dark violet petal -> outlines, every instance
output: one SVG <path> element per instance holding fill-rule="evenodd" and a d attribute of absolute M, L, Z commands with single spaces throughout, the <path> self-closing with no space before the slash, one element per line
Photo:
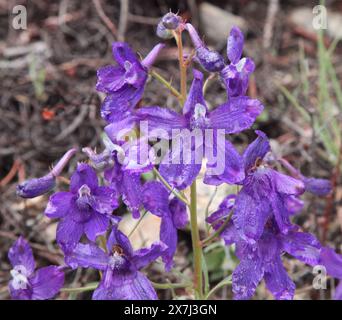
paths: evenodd
<path fill-rule="evenodd" d="M 265 156 L 270 150 L 270 146 L 269 141 L 266 135 L 262 131 L 258 130 L 254 131 L 258 136 L 246 149 L 243 155 L 243 159 L 246 172 L 247 171 L 253 167 L 258 159 L 262 160 Z"/>
<path fill-rule="evenodd" d="M 143 198 L 142 200 L 143 195 L 142 186 L 140 178 L 140 174 L 137 174 L 128 172 L 124 172 L 123 174 L 122 189 L 123 193 L 122 197 L 123 201 L 132 212 L 133 218 L 138 219 L 140 216 L 140 212 L 139 210 L 142 205 Z"/>
<path fill-rule="evenodd" d="M 224 60 L 224 59 L 220 54 L 219 52 L 212 50 L 208 49 L 206 46 L 202 46 L 196 49 L 196 57 L 199 61 L 201 66 L 207 71 L 212 72 L 217 72 L 223 69 L 225 65 Z"/>
<path fill-rule="evenodd" d="M 49 197 L 49 201 L 45 210 L 45 215 L 50 218 L 61 218 L 65 216 L 69 213 L 71 205 L 71 202 L 74 196 L 75 195 L 70 192 L 58 192 Z"/>
<path fill-rule="evenodd" d="M 130 257 L 133 255 L 133 250 L 129 240 L 126 235 L 121 232 L 121 231 L 116 228 L 118 227 L 113 227 L 107 241 L 107 251 L 112 252 L 113 247 L 117 245 L 118 246 L 122 248 L 125 255 L 125 256 Z"/>
<path fill-rule="evenodd" d="M 191 87 L 185 103 L 183 109 L 183 113 L 189 120 L 192 115 L 193 115 L 195 108 L 196 104 L 198 104 L 202 105 L 207 109 L 205 101 L 203 95 L 203 74 L 199 71 L 194 69 L 193 72 L 194 79 L 193 79 Z"/>
<path fill-rule="evenodd" d="M 56 180 L 55 176 L 50 173 L 40 178 L 36 178 L 24 181 L 16 187 L 16 194 L 21 197 L 24 198 L 33 198 L 44 194 L 50 191 L 54 188 L 56 184 Z"/>
<path fill-rule="evenodd" d="M 113 210 L 117 208 L 118 206 L 117 194 L 116 194 L 115 190 L 109 187 L 105 186 L 99 186 L 93 193 L 95 200 L 93 203 L 92 208 L 96 211 L 103 214 L 112 214 Z"/>
<path fill-rule="evenodd" d="M 44 300 L 53 298 L 60 290 L 64 283 L 64 273 L 56 266 L 48 266 L 37 270 L 34 276 L 30 280 L 32 287 L 32 300 Z"/>
<path fill-rule="evenodd" d="M 217 222 L 222 219 L 228 216 L 230 212 L 233 208 L 235 206 L 236 196 L 235 194 L 230 194 L 223 200 L 219 206 L 218 210 L 217 210 L 210 215 L 205 221 L 211 224 Z"/>
<path fill-rule="evenodd" d="M 336 287 L 333 299 L 336 300 L 342 300 L 342 281 L 340 281 L 337 287 Z"/>
<path fill-rule="evenodd" d="M 231 30 L 229 36 L 227 40 L 227 55 L 229 60 L 234 64 L 238 63 L 242 55 L 243 48 L 244 42 L 244 36 L 240 29 L 238 27 L 234 26 Z"/>
<path fill-rule="evenodd" d="M 248 77 L 249 75 L 249 74 L 253 73 L 255 69 L 255 65 L 253 60 L 249 58 L 242 58 L 235 66 L 237 70 L 242 76 L 243 77 Z"/>
<path fill-rule="evenodd" d="M 156 293 L 151 283 L 143 273 L 139 272 L 134 273 L 136 274 L 129 274 L 121 275 L 113 274 L 113 277 L 111 281 L 110 286 L 106 286 L 102 280 L 98 288 L 94 291 L 92 299 L 95 300 L 157 300 L 158 298 Z"/>
<path fill-rule="evenodd" d="M 83 163 L 79 163 L 76 170 L 73 174 L 71 178 L 70 185 L 70 191 L 74 193 L 78 193 L 78 191 L 83 185 L 87 185 L 91 190 L 95 190 L 97 188 L 98 184 L 98 179 L 95 170 L 87 164 Z"/>
<path fill-rule="evenodd" d="M 106 270 L 108 263 L 108 256 L 104 251 L 94 244 L 85 244 L 79 243 L 74 249 L 70 251 L 65 253 L 65 261 L 67 265 L 74 269 L 80 267 L 87 268 L 91 267 L 100 270 Z"/>
<path fill-rule="evenodd" d="M 233 216 L 234 225 L 241 235 L 245 240 L 252 243 L 259 239 L 263 233 L 264 227 L 271 213 L 270 206 L 267 199 L 260 199 L 256 200 L 247 193 L 243 188 L 237 196 Z"/>
<path fill-rule="evenodd" d="M 295 285 L 293 281 L 289 277 L 285 269 L 284 268 L 280 257 L 279 256 L 273 260 L 268 266 L 264 276 L 267 287 L 277 300 L 292 300 L 294 295 L 295 289 Z"/>
<path fill-rule="evenodd" d="M 325 179 L 307 178 L 305 177 L 303 180 L 305 187 L 305 191 L 306 191 L 318 196 L 324 196 L 330 193 L 332 189 L 332 186 L 330 181 Z"/>
<path fill-rule="evenodd" d="M 112 50 L 113 58 L 121 67 L 125 67 L 125 62 L 127 61 L 131 63 L 140 63 L 138 58 L 137 56 L 129 46 L 127 43 L 121 42 L 114 42 L 112 45 Z"/>
<path fill-rule="evenodd" d="M 188 125 L 186 120 L 183 116 L 176 112 L 166 108 L 163 108 L 156 106 L 137 109 L 136 114 L 137 118 L 141 121 L 147 121 L 148 127 L 150 137 L 156 137 L 166 139 L 171 139 L 172 135 L 172 129 L 182 129 L 187 127 Z"/>
<path fill-rule="evenodd" d="M 221 233 L 220 236 L 224 241 L 226 245 L 230 245 L 237 242 L 241 240 L 241 238 L 233 224 L 231 220 Z M 225 222 L 221 221 L 220 222 L 214 225 L 214 229 L 216 230 L 220 227 L 222 223 L 224 223 Z"/>
<path fill-rule="evenodd" d="M 323 247 L 321 251 L 319 264 L 324 265 L 327 270 L 328 275 L 329 275 L 335 278 L 342 279 L 342 256 L 341 254 L 337 254 L 332 248 L 327 247 Z"/>
<path fill-rule="evenodd" d="M 159 217 L 162 217 L 166 215 L 170 216 L 169 205 L 169 193 L 165 187 L 160 182 L 154 181 L 150 181 L 145 183 L 143 187 L 143 199 L 144 207 L 153 214 Z"/>
<path fill-rule="evenodd" d="M 320 254 L 321 246 L 317 239 L 312 235 L 308 233 L 292 231 L 285 235 L 283 234 L 279 234 L 282 244 L 282 248 L 288 253 L 293 256 L 297 259 L 312 266 L 316 266 L 319 262 L 319 258 Z"/>
<path fill-rule="evenodd" d="M 181 229 L 185 227 L 188 224 L 189 220 L 185 203 L 175 197 L 170 201 L 169 206 L 173 223 L 177 229 Z"/>
<path fill-rule="evenodd" d="M 109 225 L 110 220 L 108 216 L 105 215 L 100 213 L 94 212 L 91 216 L 89 220 L 84 224 L 84 231 L 89 240 L 95 242 L 97 237 L 104 234 L 107 230 Z"/>
<path fill-rule="evenodd" d="M 258 100 L 247 97 L 238 97 L 236 98 L 231 98 L 230 101 L 218 107 L 209 113 L 209 127 L 215 129 L 225 129 L 227 134 L 237 133 L 249 128 L 252 126 L 255 120 L 263 110 L 263 106 Z"/>
<path fill-rule="evenodd" d="M 9 283 L 8 288 L 9 286 L 10 295 L 12 300 L 31 300 L 32 298 L 32 290 L 31 288 L 23 289 L 15 289 L 13 286 L 13 281 L 12 279 Z"/>
<path fill-rule="evenodd" d="M 134 252 L 132 257 L 131 257 L 130 261 L 134 266 L 135 268 L 139 270 L 139 269 L 143 268 L 153 262 L 159 257 L 166 251 L 167 247 L 164 243 L 160 242 L 156 242 L 152 244 L 150 248 L 143 248 L 138 250 Z"/>
<path fill-rule="evenodd" d="M 26 276 L 30 276 L 34 271 L 35 267 L 35 263 L 33 255 L 32 250 L 28 242 L 21 236 L 20 236 L 10 249 L 8 253 L 8 257 L 11 263 L 12 267 L 21 266 L 23 266 L 26 270 Z"/>
<path fill-rule="evenodd" d="M 122 87 L 125 83 L 124 79 L 125 71 L 122 67 L 109 65 L 107 66 L 101 67 L 97 72 L 97 79 L 96 90 L 102 92 L 109 93 L 114 92 L 121 89 Z"/>
<path fill-rule="evenodd" d="M 292 227 L 291 223 L 289 218 L 291 214 L 292 213 L 288 211 L 286 207 L 284 198 L 282 197 L 278 194 L 275 194 L 271 193 L 269 199 L 275 219 L 277 224 L 279 228 L 282 233 L 287 234 Z"/>
<path fill-rule="evenodd" d="M 67 248 L 69 249 L 75 247 L 78 243 L 84 231 L 84 227 L 82 223 L 78 222 L 76 222 L 67 216 L 67 217 L 61 219 L 59 223 L 58 224 L 56 235 L 56 239 L 58 243 L 62 248 L 63 250 Z"/>
<path fill-rule="evenodd" d="M 225 140 L 224 145 L 224 150 L 221 150 L 220 143 L 217 143 L 216 138 L 213 145 L 214 148 L 213 153 L 216 159 L 215 163 L 210 163 L 210 161 L 207 162 L 207 168 L 206 173 L 204 179 L 204 183 L 214 185 L 218 185 L 224 182 L 226 183 L 233 184 L 241 182 L 245 177 L 245 176 L 242 158 L 233 145 L 227 140 Z"/>
<path fill-rule="evenodd" d="M 259 283 L 263 277 L 264 273 L 261 261 L 257 259 L 253 260 L 249 259 L 243 259 L 233 272 L 232 281 L 232 287 L 234 295 L 234 299 L 239 300 L 244 300 L 248 299 L 252 297 Z"/>
<path fill-rule="evenodd" d="M 112 122 L 104 128 L 105 133 L 107 134 L 109 138 L 113 141 L 123 140 L 125 135 L 131 131 L 134 128 L 136 119 L 133 117 L 128 116 L 128 117 L 121 119 L 122 120 Z"/>
<path fill-rule="evenodd" d="M 289 195 L 293 195 L 297 196 L 302 194 L 305 190 L 305 188 L 303 182 L 299 180 L 294 178 L 278 172 L 274 170 L 272 170 L 272 179 L 275 185 L 275 188 L 279 193 Z"/>
<path fill-rule="evenodd" d="M 303 201 L 295 196 L 291 195 L 287 197 L 286 196 L 284 200 L 285 202 L 285 206 L 288 211 L 292 214 L 295 214 L 299 212 L 303 209 L 304 205 L 304 201 Z"/>
<path fill-rule="evenodd" d="M 164 243 L 166 244 L 167 248 L 163 254 L 162 258 L 165 264 L 165 268 L 168 273 L 171 269 L 173 265 L 173 258 L 177 248 L 177 244 L 178 240 L 177 230 L 173 223 L 173 222 L 170 216 L 164 216 L 162 219 L 160 229 L 160 240 Z"/>

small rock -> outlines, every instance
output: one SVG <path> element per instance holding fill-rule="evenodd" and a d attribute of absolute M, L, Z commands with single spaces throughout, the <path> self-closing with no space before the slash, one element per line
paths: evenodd
<path fill-rule="evenodd" d="M 202 26 L 205 34 L 208 39 L 216 44 L 226 42 L 230 31 L 233 26 L 239 27 L 243 32 L 247 31 L 247 24 L 245 20 L 241 17 L 234 15 L 231 13 L 207 2 L 203 2 L 199 7 L 199 12 Z"/>

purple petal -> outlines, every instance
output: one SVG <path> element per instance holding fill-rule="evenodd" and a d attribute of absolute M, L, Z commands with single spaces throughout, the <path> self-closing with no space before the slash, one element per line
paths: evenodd
<path fill-rule="evenodd" d="M 305 186 L 305 191 L 307 191 L 315 195 L 322 196 L 324 196 L 330 193 L 332 189 L 331 181 L 324 179 L 306 178 L 305 177 L 303 181 Z"/>
<path fill-rule="evenodd" d="M 109 252 L 113 252 L 112 251 L 113 246 L 117 245 L 121 247 L 122 248 L 124 253 L 127 257 L 131 257 L 133 254 L 133 250 L 130 242 L 126 235 L 124 234 L 119 230 L 115 227 L 113 227 L 107 241 L 107 249 Z"/>
<path fill-rule="evenodd" d="M 182 129 L 188 127 L 188 123 L 184 117 L 178 113 L 172 110 L 165 108 L 163 108 L 156 106 L 141 108 L 136 111 L 136 115 L 140 121 L 147 121 L 149 133 L 152 137 L 156 137 L 166 139 L 171 139 L 173 129 Z"/>
<path fill-rule="evenodd" d="M 82 223 L 78 222 L 76 222 L 72 219 L 67 216 L 67 217 L 63 218 L 58 224 L 56 235 L 56 239 L 59 245 L 61 245 L 64 251 L 64 248 L 71 248 L 75 247 L 78 243 L 84 231 L 84 227 Z"/>
<path fill-rule="evenodd" d="M 253 73 L 255 69 L 255 65 L 253 60 L 249 58 L 242 58 L 235 66 L 237 70 L 242 76 L 243 77 L 248 77 L 249 75 L 249 74 Z"/>
<path fill-rule="evenodd" d="M 236 196 L 235 194 L 230 194 L 223 200 L 219 206 L 218 210 L 217 210 L 210 215 L 205 221 L 211 224 L 212 224 L 228 216 L 230 212 L 233 208 L 235 206 Z"/>
<path fill-rule="evenodd" d="M 87 185 L 92 191 L 96 189 L 98 185 L 98 179 L 95 170 L 88 165 L 84 163 L 79 163 L 76 170 L 73 174 L 71 178 L 70 185 L 70 191 L 74 193 L 78 193 L 78 191 L 83 185 Z"/>
<path fill-rule="evenodd" d="M 320 257 L 320 261 L 319 263 L 326 267 L 327 271 L 328 274 L 335 278 L 342 279 L 342 255 L 338 254 L 332 249 L 328 247 L 323 247 L 321 251 Z"/>
<path fill-rule="evenodd" d="M 122 88 L 122 86 L 125 84 L 124 79 L 125 71 L 122 67 L 109 65 L 101 68 L 97 71 L 97 79 L 96 90 L 102 92 L 109 93 L 114 92 Z"/>
<path fill-rule="evenodd" d="M 30 280 L 32 287 L 32 300 L 44 300 L 53 298 L 59 291 L 62 287 L 64 283 L 64 274 L 58 267 L 54 266 L 49 266 L 37 270 L 34 276 Z"/>
<path fill-rule="evenodd" d="M 336 287 L 333 299 L 336 300 L 342 300 L 342 281 L 340 281 L 337 287 Z"/>
<path fill-rule="evenodd" d="M 153 214 L 159 217 L 163 217 L 165 215 L 170 215 L 169 206 L 169 193 L 165 187 L 160 182 L 154 181 L 150 181 L 145 183 L 143 187 L 143 199 L 144 207 Z"/>
<path fill-rule="evenodd" d="M 45 215 L 50 218 L 61 218 L 65 216 L 69 213 L 71 205 L 71 202 L 74 196 L 75 195 L 70 192 L 58 192 L 49 197 L 49 201 L 45 210 Z"/>
<path fill-rule="evenodd" d="M 233 217 L 234 224 L 236 228 L 241 234 L 244 239 L 252 243 L 259 239 L 263 233 L 264 227 L 271 213 L 270 206 L 267 199 L 260 199 L 256 200 L 246 192 L 243 187 L 237 196 L 236 201 Z"/>
<path fill-rule="evenodd" d="M 224 145 L 224 151 L 219 148 L 220 143 L 217 143 L 216 138 L 213 146 L 214 150 L 213 154 L 216 159 L 216 163 L 212 164 L 208 160 L 206 173 L 204 179 L 204 183 L 212 185 L 218 185 L 224 182 L 226 183 L 233 184 L 241 182 L 245 177 L 242 158 L 233 145 L 227 140 L 225 140 Z M 217 174 L 221 168 L 223 169 L 223 173 Z"/>
<path fill-rule="evenodd" d="M 112 50 L 113 58 L 121 67 L 125 67 L 126 60 L 127 61 L 131 63 L 140 63 L 138 58 L 137 56 L 129 46 L 127 43 L 121 42 L 114 42 L 112 45 Z"/>
<path fill-rule="evenodd" d="M 156 293 L 151 283 L 143 273 L 139 272 L 134 273 L 136 274 L 125 274 L 123 275 L 113 274 L 113 277 L 110 286 L 106 286 L 102 280 L 99 286 L 94 292 L 92 299 L 95 300 L 157 300 L 158 298 Z"/>
<path fill-rule="evenodd" d="M 115 190 L 109 187 L 104 186 L 100 186 L 95 190 L 93 194 L 95 197 L 95 201 L 93 204 L 92 208 L 96 211 L 100 213 L 107 214 L 112 214 L 113 210 L 117 208 L 118 206 L 117 194 L 116 194 Z"/>
<path fill-rule="evenodd" d="M 132 212 L 133 218 L 138 219 L 140 216 L 140 212 L 139 210 L 142 204 L 143 199 L 142 198 L 143 193 L 142 190 L 142 186 L 140 178 L 140 174 L 135 174 L 128 172 L 124 172 L 123 175 L 122 187 L 123 193 L 123 201 Z"/>
<path fill-rule="evenodd" d="M 288 211 L 286 207 L 284 198 L 282 197 L 278 194 L 274 194 L 272 193 L 269 198 L 275 219 L 279 228 L 282 233 L 287 234 L 293 227 L 289 219 L 291 212 Z"/>
<path fill-rule="evenodd" d="M 264 107 L 258 100 L 247 97 L 239 97 L 235 98 L 231 98 L 230 101 L 218 107 L 214 110 L 209 113 L 209 126 L 214 129 L 225 129 L 227 134 L 237 133 L 242 131 L 251 127 L 258 115 L 262 112 Z"/>
<path fill-rule="evenodd" d="M 189 220 L 185 203 L 181 201 L 177 198 L 175 197 L 170 201 L 169 206 L 173 223 L 177 229 L 181 229 L 185 227 L 188 224 Z"/>
<path fill-rule="evenodd" d="M 304 201 L 303 201 L 295 196 L 291 195 L 287 197 L 285 197 L 285 206 L 288 211 L 292 214 L 295 214 L 299 212 L 303 209 L 304 205 Z"/>
<path fill-rule="evenodd" d="M 10 295 L 12 300 L 31 300 L 32 298 L 32 290 L 31 288 L 23 289 L 14 289 L 13 285 L 13 281 L 11 280 L 9 283 L 9 287 Z"/>
<path fill-rule="evenodd" d="M 162 257 L 163 260 L 165 264 L 165 268 L 168 273 L 171 269 L 173 265 L 173 258 L 177 248 L 177 244 L 178 240 L 177 230 L 173 223 L 173 222 L 170 216 L 164 216 L 162 219 L 160 229 L 160 240 L 164 243 L 166 244 L 167 248 L 164 253 Z"/>
<path fill-rule="evenodd" d="M 289 277 L 285 269 L 284 268 L 280 257 L 278 257 L 269 264 L 264 276 L 267 287 L 277 300 L 292 300 L 294 295 L 295 289 L 295 285 L 293 281 Z"/>
<path fill-rule="evenodd" d="M 20 266 L 21 266 L 25 267 L 26 271 L 26 276 L 27 276 L 31 275 L 34 271 L 35 267 L 35 263 L 33 255 L 32 250 L 28 242 L 27 242 L 21 235 L 10 249 L 8 253 L 8 257 L 13 267 Z"/>
<path fill-rule="evenodd" d="M 262 263 L 258 259 L 254 260 L 247 259 L 243 259 L 233 272 L 232 281 L 232 286 L 234 295 L 234 299 L 239 300 L 243 300 L 248 299 L 252 297 L 259 283 L 263 277 L 264 271 L 262 267 Z"/>
<path fill-rule="evenodd" d="M 288 195 L 293 195 L 297 196 L 302 194 L 305 190 L 304 184 L 299 180 L 283 174 L 278 172 L 274 170 L 272 170 L 272 180 L 274 181 L 277 192 Z"/>
<path fill-rule="evenodd" d="M 194 79 L 193 79 L 191 87 L 185 103 L 183 109 L 183 114 L 188 118 L 190 118 L 194 111 L 196 104 L 200 104 L 204 106 L 207 109 L 205 101 L 203 95 L 203 74 L 199 71 L 194 69 L 193 72 Z"/>
<path fill-rule="evenodd" d="M 232 62 L 230 63 L 237 64 L 240 59 L 242 54 L 244 42 L 244 36 L 240 29 L 238 27 L 234 26 L 231 30 L 229 36 L 227 40 L 227 53 L 228 59 Z"/>
<path fill-rule="evenodd" d="M 258 130 L 254 131 L 258 136 L 246 149 L 243 155 L 243 159 L 246 172 L 247 171 L 253 167 L 259 158 L 261 161 L 270 150 L 270 146 L 269 141 L 266 135 L 262 131 Z"/>
<path fill-rule="evenodd" d="M 74 269 L 80 267 L 87 268 L 91 267 L 100 270 L 105 270 L 108 265 L 108 256 L 104 251 L 94 244 L 83 244 L 79 243 L 73 250 L 65 254 L 65 261 L 67 265 Z"/>
<path fill-rule="evenodd" d="M 95 242 L 97 237 L 100 235 L 102 235 L 106 232 L 109 225 L 109 217 L 103 214 L 96 212 L 92 214 L 90 219 L 84 224 L 84 231 L 87 236 L 89 240 Z"/>
<path fill-rule="evenodd" d="M 294 232 L 292 231 L 285 235 L 281 234 L 280 238 L 282 242 L 282 246 L 285 251 L 297 259 L 306 263 L 312 266 L 316 266 L 319 262 L 319 258 L 320 254 L 321 246 L 318 240 L 312 235 L 308 233 L 300 232 Z"/>
<path fill-rule="evenodd" d="M 143 248 L 138 250 L 134 252 L 132 257 L 130 260 L 136 269 L 140 269 L 143 268 L 153 262 L 159 257 L 166 251 L 167 247 L 164 243 L 160 242 L 156 242 L 152 244 L 150 248 Z"/>

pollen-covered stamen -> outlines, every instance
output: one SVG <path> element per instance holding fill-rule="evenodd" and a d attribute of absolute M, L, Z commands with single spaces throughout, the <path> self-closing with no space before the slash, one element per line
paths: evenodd
<path fill-rule="evenodd" d="M 191 120 L 191 126 L 193 129 L 196 128 L 205 128 L 207 124 L 207 120 L 206 116 L 207 110 L 205 106 L 199 103 L 197 103 L 194 108 L 194 112 L 192 117 Z"/>
<path fill-rule="evenodd" d="M 92 197 L 90 188 L 85 184 L 81 186 L 78 191 L 78 197 L 76 201 L 77 205 L 80 210 L 88 210 L 92 207 L 91 206 Z"/>
<path fill-rule="evenodd" d="M 15 290 L 26 289 L 28 288 L 29 284 L 28 278 L 28 273 L 26 268 L 22 265 L 17 265 L 19 266 L 15 266 L 10 272 L 13 279 L 12 281 L 12 285 Z"/>

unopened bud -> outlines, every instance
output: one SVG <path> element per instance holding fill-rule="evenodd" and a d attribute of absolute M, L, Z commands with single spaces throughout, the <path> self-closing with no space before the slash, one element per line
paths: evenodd
<path fill-rule="evenodd" d="M 165 28 L 170 30 L 174 30 L 178 28 L 178 27 L 181 22 L 181 17 L 171 12 L 163 16 L 161 21 Z"/>

